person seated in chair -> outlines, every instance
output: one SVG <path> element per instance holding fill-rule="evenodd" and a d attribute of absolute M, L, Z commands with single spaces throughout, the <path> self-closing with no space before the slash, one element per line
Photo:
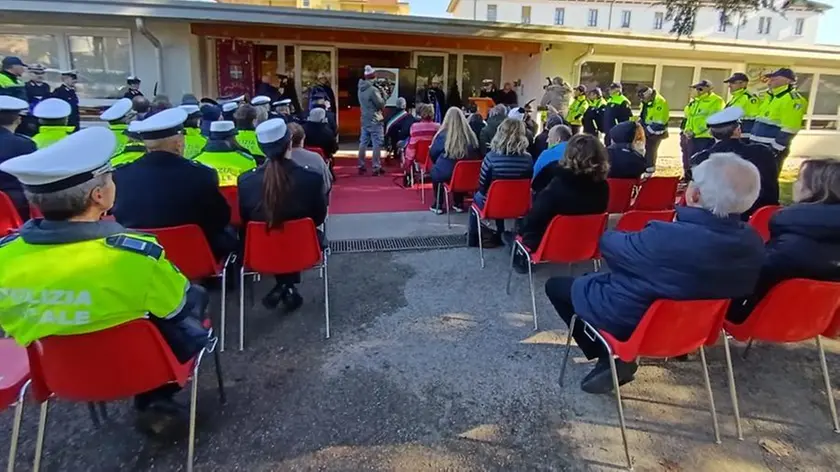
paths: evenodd
<path fill-rule="evenodd" d="M 539 155 L 534 165 L 533 176 L 531 186 L 534 196 L 545 188 L 554 177 L 554 173 L 559 164 L 562 159 L 567 148 L 567 142 L 571 139 L 572 135 L 570 127 L 561 124 L 555 126 L 549 131 L 547 144 L 548 148 Z"/>
<path fill-rule="evenodd" d="M 417 113 L 420 119 L 411 125 L 409 138 L 406 143 L 405 150 L 403 154 L 403 167 L 407 170 L 413 165 L 416 155 L 417 144 L 422 141 L 426 141 L 430 143 L 436 134 L 440 126 L 434 119 L 434 109 L 430 104 L 420 103 L 417 108 Z"/>
<path fill-rule="evenodd" d="M 193 358 L 211 341 L 202 323 L 208 301 L 206 292 L 190 283 L 173 265 L 153 236 L 133 232 L 114 222 L 100 219 L 112 208 L 116 190 L 109 161 L 118 144 L 115 135 L 105 127 L 91 127 L 69 136 L 46 148 L 3 162 L 0 171 L 16 176 L 22 184 L 28 201 L 42 210 L 44 218 L 28 221 L 18 232 L 0 239 L 0 287 L 11 287 L 27 296 L 0 296 L 0 328 L 24 347 L 45 337 L 78 335 L 101 331 L 135 320 L 147 319 L 157 327 L 179 361 L 183 363 Z M 137 427 L 148 434 L 168 433 L 185 425 L 188 418 L 183 408 L 171 399 L 180 387 L 168 384 L 136 396 L 134 405 L 138 413 Z M 62 293 L 61 297 L 50 303 L 37 302 L 46 293 Z M 54 270 L 59 261 L 63 270 Z"/>
<path fill-rule="evenodd" d="M 794 204 L 778 211 L 770 221 L 770 239 L 765 247 L 764 261 L 759 279 L 750 297 L 742 300 L 733 300 L 726 318 L 735 323 L 744 323 L 752 310 L 773 287 L 786 280 L 798 278 L 835 282 L 840 282 L 840 160 L 828 159 L 808 159 L 801 164 L 798 178 L 793 187 Z"/>
<path fill-rule="evenodd" d="M 260 124 L 256 129 L 258 141 L 267 159 L 266 164 L 239 177 L 239 198 L 240 210 L 244 229 L 250 221 L 265 222 L 269 229 L 281 228 L 283 222 L 306 218 L 311 218 L 316 226 L 323 225 L 327 215 L 327 202 L 323 189 L 324 181 L 322 176 L 317 172 L 300 166 L 292 160 L 292 133 L 283 119 L 275 118 Z M 287 313 L 297 310 L 302 305 L 303 299 L 295 286 L 301 282 L 300 273 L 275 275 L 276 284 L 261 301 L 266 308 L 273 310 L 282 302 Z M 326 242 L 322 239 L 321 246 L 325 246 Z"/>
<path fill-rule="evenodd" d="M 334 156 L 338 151 L 339 147 L 335 134 L 327 121 L 326 112 L 323 108 L 313 108 L 309 113 L 308 119 L 301 124 L 306 137 L 306 146 L 321 148 L 328 162 L 329 174 L 335 181 L 334 169 Z"/>
<path fill-rule="evenodd" d="M 434 203 L 429 210 L 436 214 L 441 214 L 446 211 L 444 198 L 443 185 L 451 180 L 457 162 L 464 159 L 476 159 L 480 158 L 477 138 L 470 128 L 465 116 L 460 108 L 450 108 L 445 115 L 442 125 L 437 134 L 434 138 L 430 150 L 430 157 L 433 163 L 430 174 L 433 185 Z M 464 211 L 463 205 L 464 195 L 456 192 L 453 196 L 454 205 L 453 210 L 459 213 Z"/>
<path fill-rule="evenodd" d="M 507 118 L 499 126 L 497 131 L 490 144 L 489 151 L 484 157 L 481 168 L 478 191 L 474 194 L 474 204 L 483 209 L 491 184 L 497 180 L 530 179 L 533 169 L 533 160 L 527 152 L 529 141 L 525 125 L 521 119 Z M 505 230 L 505 220 L 495 220 L 497 233 L 484 232 L 483 237 L 487 239 L 481 243 L 485 247 L 496 247 L 502 244 L 502 236 Z M 468 234 L 468 246 L 473 247 L 478 247 L 478 222 L 471 215 L 469 219 Z"/>
<path fill-rule="evenodd" d="M 645 138 L 644 129 L 636 121 L 625 121 L 614 126 L 610 131 L 611 144 L 606 148 L 609 154 L 610 166 L 609 178 L 620 179 L 639 179 L 646 171 L 647 167 L 645 155 Z"/>
<path fill-rule="evenodd" d="M 609 166 L 606 150 L 601 142 L 593 136 L 584 134 L 573 137 L 568 143 L 564 157 L 553 170 L 553 176 L 548 185 L 536 195 L 532 207 L 522 221 L 519 230 L 524 245 L 533 251 L 538 248 L 549 225 L 554 217 L 560 215 L 578 215 L 601 214 L 606 212 L 609 198 L 609 187 L 606 180 Z M 520 253 L 514 266 L 519 272 L 527 273 L 527 259 Z"/>
<path fill-rule="evenodd" d="M 410 137 L 410 131 L 413 124 L 419 120 L 406 110 L 407 103 L 405 99 L 401 97 L 397 101 L 397 106 L 394 112 L 388 119 L 385 130 L 385 135 L 388 148 L 393 156 L 398 156 L 401 151 L 405 146 L 405 144 Z"/>
<path fill-rule="evenodd" d="M 702 300 L 739 298 L 751 294 L 758 278 L 764 256 L 763 242 L 757 233 L 740 220 L 739 215 L 753 204 L 758 195 L 760 184 L 759 172 L 754 165 L 733 154 L 715 154 L 695 169 L 694 178 L 686 192 L 687 206 L 677 206 L 675 222 L 652 221 L 640 232 L 607 231 L 600 240 L 600 251 L 612 272 L 572 277 L 553 277 L 547 282 L 545 291 L 560 316 L 568 325 L 575 314 L 599 330 L 605 331 L 620 340 L 628 340 L 651 305 L 658 300 Z M 594 368 L 582 381 L 581 388 L 588 393 L 610 393 L 613 387 L 607 350 L 578 321 L 572 333 L 578 345 L 588 359 L 599 359 Z M 615 360 L 620 385 L 632 381 L 637 369 L 637 363 Z"/>
<path fill-rule="evenodd" d="M 332 180 L 330 168 L 321 156 L 315 152 L 305 149 L 308 144 L 308 140 L 309 136 L 305 134 L 304 128 L 300 125 L 296 123 L 290 123 L 287 125 L 291 134 L 292 144 L 291 159 L 300 166 L 317 173 L 322 177 L 323 183 L 323 193 L 328 196 L 332 186 Z"/>

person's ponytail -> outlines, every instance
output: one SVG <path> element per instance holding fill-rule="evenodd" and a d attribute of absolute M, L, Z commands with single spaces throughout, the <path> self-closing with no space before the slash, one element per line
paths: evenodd
<path fill-rule="evenodd" d="M 263 183 L 263 194 L 262 207 L 268 230 L 282 225 L 281 214 L 290 185 L 290 178 L 283 164 L 284 160 L 289 148 L 290 142 L 287 141 L 285 148 L 275 156 L 267 160 Z"/>

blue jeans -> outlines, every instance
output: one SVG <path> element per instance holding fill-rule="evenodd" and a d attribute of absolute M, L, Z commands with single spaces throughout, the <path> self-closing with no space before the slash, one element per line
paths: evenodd
<path fill-rule="evenodd" d="M 478 225 L 479 223 L 477 218 L 475 218 L 474 214 L 471 210 L 468 225 L 468 238 L 478 238 Z M 483 209 L 486 198 L 481 192 L 475 192 L 473 201 L 478 208 Z M 498 220 L 495 220 L 496 227 L 500 236 L 505 230 L 505 221 L 502 219 Z"/>
<path fill-rule="evenodd" d="M 373 147 L 373 169 L 379 169 L 381 166 L 381 150 L 384 138 L 384 127 L 382 123 L 370 123 L 363 124 L 361 130 L 359 151 L 358 158 L 358 167 L 362 169 L 366 167 L 365 160 L 366 151 L 369 145 Z"/>

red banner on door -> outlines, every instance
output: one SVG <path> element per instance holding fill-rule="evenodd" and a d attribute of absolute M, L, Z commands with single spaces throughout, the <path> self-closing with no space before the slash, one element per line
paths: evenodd
<path fill-rule="evenodd" d="M 233 39 L 216 39 L 216 46 L 217 72 L 218 93 L 220 97 L 246 95 L 253 96 L 255 83 L 254 78 L 254 44 L 251 42 Z"/>

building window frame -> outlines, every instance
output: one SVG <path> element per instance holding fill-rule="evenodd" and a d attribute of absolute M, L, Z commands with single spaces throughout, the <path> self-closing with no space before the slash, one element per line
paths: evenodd
<path fill-rule="evenodd" d="M 771 31 L 772 25 L 772 18 L 768 16 L 760 16 L 758 23 L 758 35 L 769 35 Z"/>
<path fill-rule="evenodd" d="M 621 25 L 622 28 L 630 28 L 631 26 L 632 15 L 632 11 L 630 10 L 623 10 L 622 12 Z"/>
<path fill-rule="evenodd" d="M 521 8 L 521 24 L 529 25 L 531 22 L 532 7 L 529 5 L 523 5 Z"/>
<path fill-rule="evenodd" d="M 804 18 L 796 18 L 795 20 L 794 31 L 794 36 L 803 36 L 804 34 L 805 20 Z"/>
<path fill-rule="evenodd" d="M 724 15 L 720 15 L 718 22 L 718 27 L 717 29 L 718 33 L 726 33 L 729 25 L 729 19 L 728 17 Z"/>
<path fill-rule="evenodd" d="M 565 8 L 563 7 L 556 7 L 555 10 L 554 21 L 554 25 L 559 26 L 563 26 L 565 22 Z"/>
<path fill-rule="evenodd" d="M 587 27 L 598 27 L 598 22 L 599 10 L 596 8 L 592 8 L 588 10 L 587 23 Z"/>
<path fill-rule="evenodd" d="M 487 4 L 486 16 L 486 20 L 492 22 L 496 22 L 498 18 L 498 5 L 494 4 Z"/>
<path fill-rule="evenodd" d="M 135 75 L 135 66 L 133 30 L 124 28 L 90 27 L 60 26 L 51 26 L 35 27 L 19 25 L 0 24 L 0 34 L 18 35 L 48 35 L 53 36 L 57 47 L 57 58 L 58 66 L 57 71 L 73 69 L 70 48 L 70 36 L 85 36 L 115 38 L 126 40 L 129 49 L 128 54 L 129 75 Z M 94 98 L 80 97 L 79 104 L 84 107 L 103 107 L 112 105 L 117 99 L 113 98 Z"/>
<path fill-rule="evenodd" d="M 664 12 L 655 12 L 654 17 L 654 24 L 653 29 L 659 31 L 659 30 L 663 30 L 664 26 L 665 15 Z"/>

